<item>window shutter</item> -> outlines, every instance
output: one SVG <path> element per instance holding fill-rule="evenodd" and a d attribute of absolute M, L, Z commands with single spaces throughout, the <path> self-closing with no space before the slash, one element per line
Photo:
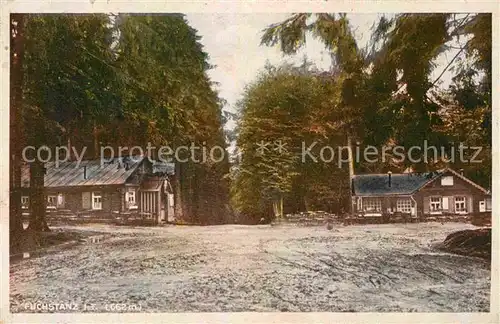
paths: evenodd
<path fill-rule="evenodd" d="M 64 197 L 62 193 L 59 193 L 57 197 L 57 206 L 59 207 L 63 207 L 64 205 Z"/>
<path fill-rule="evenodd" d="M 486 210 L 486 204 L 485 200 L 481 200 L 483 201 L 479 201 L 479 212 L 485 212 Z"/>
<path fill-rule="evenodd" d="M 423 204 L 423 210 L 424 214 L 428 214 L 430 209 L 430 197 L 426 197 L 422 200 L 424 201 Z"/>
<path fill-rule="evenodd" d="M 490 199 L 489 197 L 485 199 L 485 205 L 486 207 L 485 206 L 486 211 L 491 211 L 492 209 L 492 202 L 491 197 Z"/>
<path fill-rule="evenodd" d="M 90 209 L 91 207 L 91 196 L 90 192 L 82 192 L 82 208 L 85 209 Z"/>
<path fill-rule="evenodd" d="M 443 210 L 448 210 L 449 208 L 449 201 L 448 197 L 444 197 L 442 198 Z"/>
<path fill-rule="evenodd" d="M 466 205 L 467 205 L 466 207 L 468 211 L 468 213 L 472 213 L 473 211 L 472 197 L 470 195 L 466 201 Z"/>

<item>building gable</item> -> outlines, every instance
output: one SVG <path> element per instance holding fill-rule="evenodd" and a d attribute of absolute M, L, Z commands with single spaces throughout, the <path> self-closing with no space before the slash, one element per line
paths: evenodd
<path fill-rule="evenodd" d="M 488 191 L 459 173 L 449 168 L 444 170 L 439 176 L 429 181 L 420 188 L 419 187 L 418 191 L 426 190 L 441 191 L 443 192 L 451 190 L 466 190 L 471 191 L 475 193 L 482 194 L 488 194 Z"/>

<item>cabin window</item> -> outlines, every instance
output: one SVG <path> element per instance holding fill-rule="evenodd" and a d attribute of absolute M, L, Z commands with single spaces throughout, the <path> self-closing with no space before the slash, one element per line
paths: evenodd
<path fill-rule="evenodd" d="M 53 207 L 57 206 L 57 196 L 53 195 L 49 195 L 47 198 L 47 206 L 49 207 Z"/>
<path fill-rule="evenodd" d="M 453 176 L 445 176 L 441 178 L 441 185 L 444 186 L 453 186 Z"/>
<path fill-rule="evenodd" d="M 430 197 L 430 211 L 433 212 L 442 211 L 442 197 Z"/>
<path fill-rule="evenodd" d="M 399 212 L 406 213 L 410 213 L 411 211 L 412 204 L 411 199 L 407 198 L 397 199 L 396 210 Z"/>
<path fill-rule="evenodd" d="M 126 193 L 126 202 L 128 207 L 130 208 L 136 206 L 136 194 L 135 190 L 131 190 L 127 192 Z"/>
<path fill-rule="evenodd" d="M 466 197 L 462 196 L 459 196 L 455 197 L 455 212 L 465 212 L 467 211 L 466 206 Z"/>
<path fill-rule="evenodd" d="M 101 210 L 102 208 L 102 196 L 101 192 L 92 192 L 92 209 L 97 210 Z"/>
<path fill-rule="evenodd" d="M 381 211 L 381 200 L 377 198 L 364 198 L 363 201 L 363 206 L 365 211 L 370 212 L 377 212 Z"/>
<path fill-rule="evenodd" d="M 21 205 L 23 209 L 24 209 L 28 208 L 29 204 L 29 196 L 22 196 L 21 199 Z"/>
<path fill-rule="evenodd" d="M 485 202 L 486 207 L 486 211 L 491 211 L 492 209 L 492 202 L 491 198 L 486 198 L 485 200 L 486 204 Z"/>
<path fill-rule="evenodd" d="M 63 194 L 59 193 L 57 197 L 57 204 L 58 206 L 62 206 L 64 203 L 64 198 Z"/>

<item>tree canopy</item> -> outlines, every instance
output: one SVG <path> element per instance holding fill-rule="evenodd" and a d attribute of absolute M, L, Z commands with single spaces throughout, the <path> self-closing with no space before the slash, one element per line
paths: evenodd
<path fill-rule="evenodd" d="M 444 149 L 444 156 L 430 157 L 421 149 L 419 163 L 408 159 L 371 162 L 355 161 L 356 172 L 401 172 L 409 167 L 416 171 L 433 171 L 447 165 L 464 171 L 466 176 L 489 188 L 491 181 L 491 14 L 402 14 L 382 16 L 374 27 L 371 41 L 366 49 L 358 46 L 347 14 L 319 13 L 296 13 L 283 21 L 269 26 L 262 35 L 262 45 L 279 47 L 284 54 L 292 55 L 305 45 L 307 33 L 320 40 L 331 53 L 333 63 L 330 71 L 323 74 L 330 82 L 319 82 L 317 71 L 303 74 L 268 71 L 256 79 L 245 93 L 240 105 L 242 113 L 237 143 L 245 154 L 256 139 L 283 138 L 293 142 L 294 138 L 307 137 L 305 129 L 300 134 L 295 130 L 303 127 L 323 131 L 313 134 L 331 143 L 336 143 L 383 146 L 403 146 L 406 151 L 413 146 L 422 147 L 426 145 Z M 252 201 L 262 201 L 262 193 L 272 179 L 278 179 L 282 185 L 277 191 L 283 194 L 293 191 L 289 184 L 303 176 L 295 187 L 303 188 L 299 201 L 313 191 L 307 184 L 307 179 L 319 184 L 321 180 L 303 170 L 318 168 L 314 165 L 293 168 L 296 155 L 288 153 L 280 156 L 283 162 L 273 155 L 266 156 L 267 161 L 248 153 L 243 156 L 233 188 L 233 196 L 239 209 L 263 207 L 250 206 Z M 483 163 L 465 162 L 456 159 L 449 161 L 459 143 L 468 147 L 482 147 L 481 153 L 475 158 Z M 350 181 L 336 173 L 326 173 L 330 182 L 337 183 L 347 196 L 349 187 L 342 184 Z M 457 52 L 446 66 L 437 66 L 436 61 L 441 54 L 452 49 Z M 452 84 L 446 89 L 439 85 L 444 72 L 452 72 Z M 470 160 L 476 151 L 468 151 L 464 158 Z M 258 193 L 244 191 L 259 187 Z M 308 80 L 301 82 L 297 74 Z M 289 98 L 299 98 L 291 103 Z"/>
<path fill-rule="evenodd" d="M 19 132 L 10 138 L 16 147 L 45 145 L 52 147 L 69 144 L 77 148 L 88 147 L 86 158 L 98 158 L 101 145 L 128 147 L 138 145 L 144 148 L 149 143 L 155 146 L 169 145 L 175 147 L 190 142 L 205 143 L 209 148 L 217 144 L 225 148 L 222 111 L 223 103 L 206 72 L 212 67 L 208 64 L 208 54 L 204 52 L 197 31 L 190 27 L 182 14 L 139 15 L 135 14 L 57 14 L 21 14 L 12 16 L 12 29 L 13 55 L 23 59 L 12 66 L 13 72 L 20 76 L 19 85 L 21 96 L 16 97 L 11 106 L 20 115 Z M 195 166 L 190 162 L 177 169 L 178 205 L 191 206 L 180 216 L 199 222 L 214 223 L 226 221 L 221 212 L 227 204 L 227 186 L 223 177 L 228 171 L 227 161 L 218 165 L 207 163 Z M 45 200 L 41 198 L 31 200 L 32 219 L 30 226 L 39 231 L 44 225 Z M 43 197 L 43 182 L 37 185 L 35 180 L 32 195 Z M 43 168 L 32 168 L 32 176 L 43 179 Z M 20 168 L 20 150 L 13 168 Z M 12 186 L 20 188 L 20 179 L 16 178 Z M 209 200 L 214 202 L 209 209 L 205 202 Z M 20 198 L 12 202 L 20 205 Z M 218 193 L 217 198 L 212 197 L 213 192 Z M 197 188 L 195 183 L 204 183 Z"/>
<path fill-rule="evenodd" d="M 233 170 L 232 196 L 234 205 L 237 211 L 250 217 L 249 221 L 257 221 L 262 217 L 269 217 L 268 210 L 273 203 L 279 205 L 285 202 L 285 212 L 292 209 L 323 208 L 333 209 L 343 198 L 342 188 L 325 178 L 325 173 L 342 180 L 342 169 L 336 168 L 337 164 L 311 163 L 302 159 L 303 146 L 334 146 L 343 143 L 344 137 L 341 132 L 343 124 L 338 122 L 342 113 L 341 90 L 339 86 L 306 64 L 299 67 L 285 65 L 276 67 L 268 66 L 253 83 L 248 86 L 239 105 L 239 116 L 237 145 L 241 153 L 241 158 Z M 275 213 L 282 214 L 281 207 L 275 206 Z M 314 155 L 321 154 L 315 149 Z"/>

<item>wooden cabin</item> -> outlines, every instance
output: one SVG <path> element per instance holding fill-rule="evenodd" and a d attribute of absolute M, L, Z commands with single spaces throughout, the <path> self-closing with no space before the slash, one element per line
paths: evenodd
<path fill-rule="evenodd" d="M 454 170 L 448 168 L 436 172 L 391 174 L 375 174 L 355 175 L 352 180 L 352 200 L 354 214 L 360 217 L 382 217 L 389 219 L 396 215 L 402 215 L 411 219 L 423 219 L 434 216 L 445 216 L 468 215 L 478 213 L 491 213 L 492 205 L 490 192 Z"/>
<path fill-rule="evenodd" d="M 148 159 L 143 157 L 125 157 L 103 162 L 99 159 L 78 161 L 62 162 L 58 166 L 53 162 L 45 163 L 44 185 L 47 199 L 47 210 L 77 216 L 91 216 L 109 218 L 127 215 L 140 215 L 156 224 L 164 222 L 173 217 L 173 192 L 170 183 L 174 174 L 174 165 L 170 163 L 161 164 L 152 162 Z M 22 183 L 23 193 L 21 198 L 22 208 L 29 214 L 30 165 L 24 165 L 22 175 Z"/>

